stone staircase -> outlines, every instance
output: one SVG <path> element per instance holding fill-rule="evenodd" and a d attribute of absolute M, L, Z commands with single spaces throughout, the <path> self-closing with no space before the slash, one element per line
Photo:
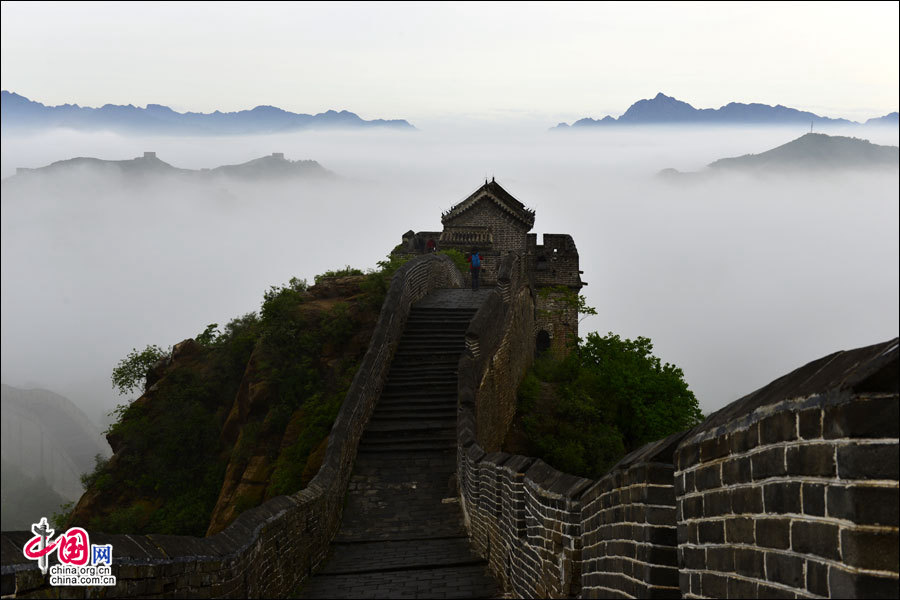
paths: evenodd
<path fill-rule="evenodd" d="M 488 573 L 485 561 L 472 554 L 464 527 L 455 487 L 456 456 L 457 364 L 464 347 L 464 330 L 489 291 L 438 290 L 413 306 L 381 396 L 361 440 L 339 532 L 334 540 L 326 564 L 301 588 L 301 598 L 462 598 L 498 596 L 500 589 Z"/>

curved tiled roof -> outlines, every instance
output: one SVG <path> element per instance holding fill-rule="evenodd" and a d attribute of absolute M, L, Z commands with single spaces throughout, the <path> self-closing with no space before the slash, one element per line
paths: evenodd
<path fill-rule="evenodd" d="M 454 206 L 448 211 L 442 214 L 442 223 L 447 224 L 447 222 L 461 215 L 483 199 L 490 200 L 503 211 L 523 224 L 529 230 L 534 226 L 535 212 L 527 208 L 498 184 L 494 180 L 487 182 L 467 198 Z"/>

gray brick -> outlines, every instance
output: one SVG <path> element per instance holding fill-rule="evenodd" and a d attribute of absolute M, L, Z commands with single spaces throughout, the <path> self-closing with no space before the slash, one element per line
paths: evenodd
<path fill-rule="evenodd" d="M 869 570 L 896 571 L 900 560 L 898 556 L 898 534 L 896 530 L 879 532 L 844 529 L 841 533 L 841 547 L 843 555 L 843 562 L 848 565 Z"/>
<path fill-rule="evenodd" d="M 900 477 L 900 449 L 896 443 L 880 444 L 850 445 L 839 447 L 837 451 L 839 476 L 843 479 L 880 479 L 897 481 Z"/>
<path fill-rule="evenodd" d="M 803 476 L 833 477 L 836 472 L 834 456 L 835 452 L 834 446 L 827 444 L 814 444 L 787 448 L 787 472 L 792 476 Z"/>
<path fill-rule="evenodd" d="M 838 535 L 839 531 L 838 527 L 832 524 L 819 522 L 803 521 L 792 521 L 791 528 L 791 535 L 792 549 L 796 552 L 808 554 L 812 554 L 833 560 L 840 560 L 839 543 Z"/>

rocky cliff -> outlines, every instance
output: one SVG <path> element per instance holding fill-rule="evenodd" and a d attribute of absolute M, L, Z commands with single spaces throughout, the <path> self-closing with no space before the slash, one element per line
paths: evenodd
<path fill-rule="evenodd" d="M 259 315 L 252 313 L 229 323 L 221 333 L 211 326 L 202 334 L 174 345 L 172 352 L 148 371 L 145 392 L 131 404 L 119 408 L 119 420 L 106 435 L 115 454 L 88 477 L 89 486 L 71 514 L 68 525 L 87 526 L 91 531 L 204 535 L 219 532 L 244 511 L 272 497 L 301 489 L 317 472 L 335 415 L 369 342 L 380 305 L 377 274 L 355 276 L 322 278 L 312 288 L 294 279 L 290 285 L 267 292 Z"/>

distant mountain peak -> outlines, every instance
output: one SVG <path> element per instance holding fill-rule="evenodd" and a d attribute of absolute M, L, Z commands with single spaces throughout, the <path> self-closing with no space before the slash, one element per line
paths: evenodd
<path fill-rule="evenodd" d="M 794 140 L 765 152 L 717 160 L 708 166 L 714 169 L 729 169 L 782 171 L 806 169 L 823 170 L 883 168 L 897 169 L 900 156 L 900 148 L 893 146 L 885 146 L 874 144 L 868 140 L 853 137 L 833 136 L 821 133 L 809 132 Z"/>
<path fill-rule="evenodd" d="M 33 130 L 59 127 L 80 130 L 109 130 L 127 133 L 183 135 L 230 135 L 284 132 L 322 128 L 356 128 L 385 127 L 404 130 L 416 130 L 410 123 L 403 119 L 390 120 L 380 119 L 366 120 L 347 110 L 336 111 L 332 109 L 315 115 L 295 113 L 270 105 L 260 105 L 248 110 L 205 113 L 190 112 L 180 113 L 162 104 L 149 104 L 144 108 L 128 105 L 106 104 L 99 108 L 81 107 L 75 104 L 48 106 L 3 89 L 0 109 L 4 130 Z"/>
<path fill-rule="evenodd" d="M 626 125 L 643 125 L 682 124 L 705 125 L 793 125 L 814 123 L 852 126 L 860 124 L 846 119 L 822 117 L 813 113 L 787 107 L 781 104 L 773 106 L 759 103 L 747 103 L 731 102 L 717 109 L 708 108 L 698 109 L 688 103 L 659 91 L 653 98 L 639 100 L 633 104 L 617 119 L 608 115 L 601 119 L 587 117 L 577 120 L 570 126 L 566 123 L 561 123 L 552 129 L 563 129 L 599 126 Z M 866 124 L 896 125 L 897 121 L 896 112 L 882 117 L 867 120 Z"/>
<path fill-rule="evenodd" d="M 760 153 L 720 159 L 709 164 L 706 172 L 681 173 L 673 169 L 665 169 L 659 173 L 664 178 L 675 180 L 686 176 L 690 178 L 705 177 L 724 172 L 740 172 L 762 174 L 776 173 L 783 174 L 810 172 L 838 172 L 844 170 L 863 170 L 896 171 L 900 162 L 900 147 L 874 144 L 867 140 L 853 137 L 837 136 L 810 132 L 770 150 Z"/>

